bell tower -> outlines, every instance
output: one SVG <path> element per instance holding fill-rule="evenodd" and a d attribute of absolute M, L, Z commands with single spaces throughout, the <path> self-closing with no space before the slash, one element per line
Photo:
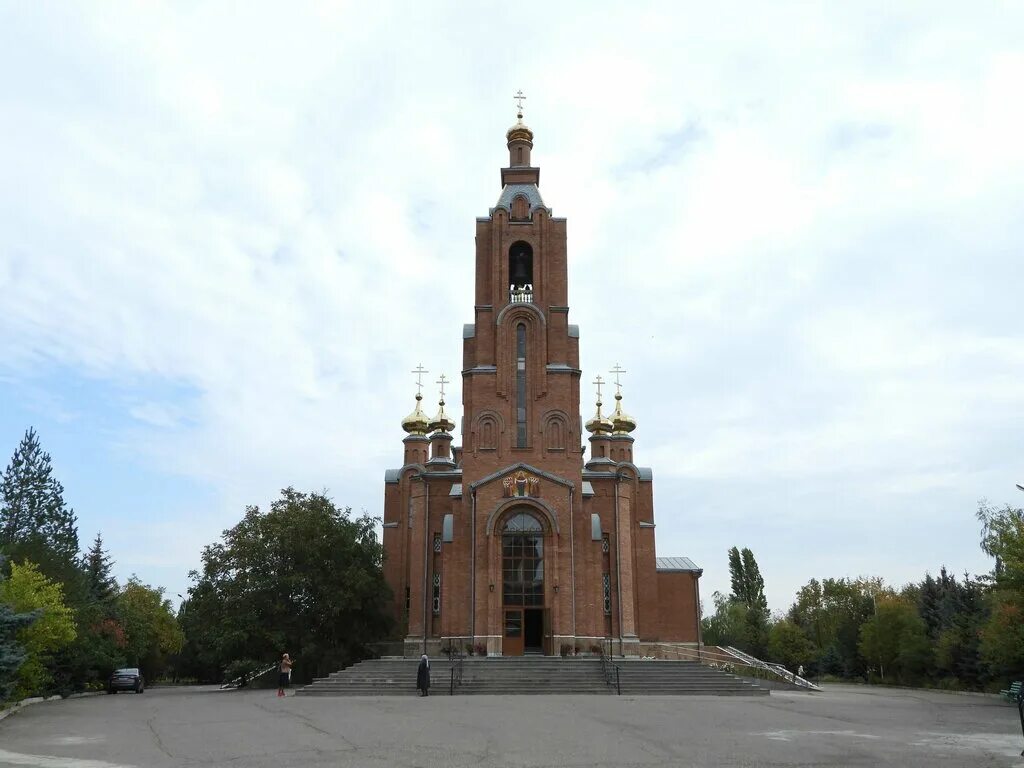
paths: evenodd
<path fill-rule="evenodd" d="M 578 328 L 568 324 L 566 220 L 553 217 L 539 191 L 540 169 L 532 165 L 533 131 L 523 122 L 522 93 L 518 93 L 517 121 L 505 132 L 510 164 L 501 169 L 502 190 L 494 207 L 476 225 L 475 291 L 474 322 L 464 328 L 463 403 L 463 465 L 467 475 L 479 476 L 520 460 L 569 477 L 581 473 L 581 430 L 579 412 L 579 369 Z"/>

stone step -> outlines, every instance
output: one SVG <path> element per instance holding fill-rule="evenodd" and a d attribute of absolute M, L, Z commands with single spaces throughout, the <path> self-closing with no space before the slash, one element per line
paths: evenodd
<path fill-rule="evenodd" d="M 607 695 L 614 691 L 605 683 L 603 668 L 596 657 L 569 658 L 538 657 L 473 657 L 464 659 L 462 683 L 456 695 Z M 767 695 L 769 691 L 720 671 L 689 661 L 618 659 L 621 693 L 630 695 Z M 419 659 L 379 659 L 365 661 L 317 680 L 296 692 L 302 695 L 363 696 L 393 696 L 416 695 L 415 682 Z M 432 689 L 436 695 L 448 695 L 451 666 L 446 658 L 431 661 Z"/>

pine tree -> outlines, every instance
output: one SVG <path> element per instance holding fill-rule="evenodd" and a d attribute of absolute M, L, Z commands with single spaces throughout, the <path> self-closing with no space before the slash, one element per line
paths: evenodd
<path fill-rule="evenodd" d="M 101 534 L 98 532 L 90 549 L 84 559 L 83 566 L 90 596 L 95 602 L 103 604 L 112 603 L 118 592 L 118 585 L 111 573 L 113 563 L 103 546 Z"/>
<path fill-rule="evenodd" d="M 42 450 L 36 432 L 31 427 L 25 434 L 6 469 L 0 482 L 0 546 L 35 538 L 42 539 L 53 551 L 70 560 L 78 557 L 78 539 L 75 513 L 63 500 L 63 486 L 53 475 L 51 456 Z"/>

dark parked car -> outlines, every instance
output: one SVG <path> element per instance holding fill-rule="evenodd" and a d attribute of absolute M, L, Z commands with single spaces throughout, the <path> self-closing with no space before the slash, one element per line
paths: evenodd
<path fill-rule="evenodd" d="M 108 694 L 113 694 L 120 690 L 131 690 L 137 693 L 143 693 L 145 685 L 144 677 L 138 668 L 127 668 L 125 669 L 115 670 L 110 677 L 107 690 Z"/>

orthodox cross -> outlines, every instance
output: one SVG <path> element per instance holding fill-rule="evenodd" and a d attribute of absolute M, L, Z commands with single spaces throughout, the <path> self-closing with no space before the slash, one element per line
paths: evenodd
<path fill-rule="evenodd" d="M 618 395 L 621 395 L 621 387 L 620 374 L 628 372 L 617 363 L 611 370 L 611 373 L 614 373 L 615 377 L 615 383 Z"/>
<path fill-rule="evenodd" d="M 523 108 L 522 101 L 527 98 L 523 93 L 520 88 L 513 97 L 517 102 L 517 110 L 521 113 Z"/>
<path fill-rule="evenodd" d="M 597 398 L 599 402 L 601 399 L 601 390 L 604 380 L 600 375 L 597 375 L 595 379 L 592 383 L 596 385 L 597 391 Z"/>
<path fill-rule="evenodd" d="M 443 403 L 445 391 L 444 390 L 445 384 L 450 383 L 450 379 L 449 381 L 443 372 L 439 378 L 436 382 L 440 387 L 440 399 Z"/>
<path fill-rule="evenodd" d="M 422 366 L 422 362 L 416 367 L 418 368 L 412 370 L 411 372 L 417 375 L 417 397 L 421 397 L 421 391 L 423 384 L 422 379 L 422 375 L 430 372 Z"/>

